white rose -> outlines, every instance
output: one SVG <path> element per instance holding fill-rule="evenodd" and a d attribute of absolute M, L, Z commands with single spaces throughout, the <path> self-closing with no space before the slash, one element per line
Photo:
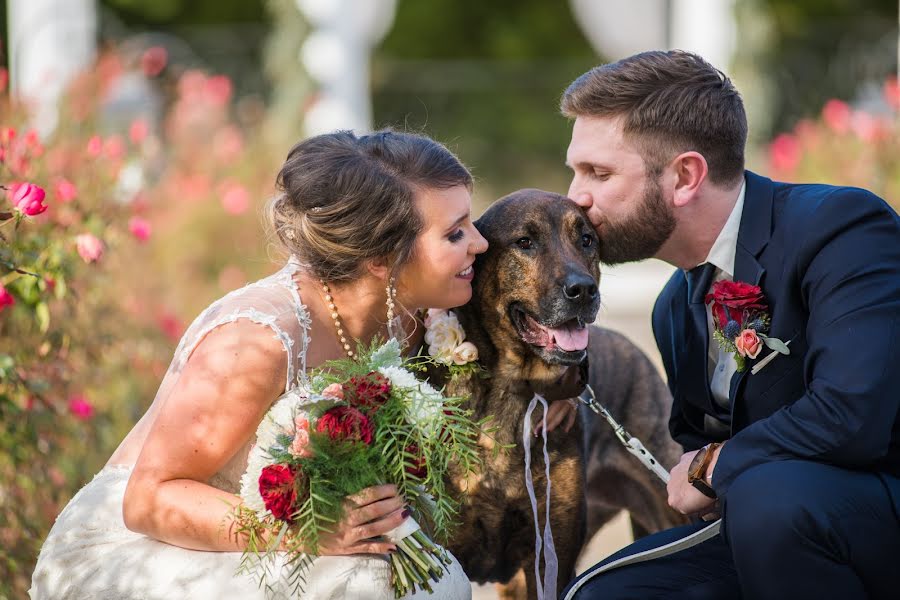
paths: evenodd
<path fill-rule="evenodd" d="M 455 348 L 461 344 L 465 338 L 462 328 L 454 315 L 450 314 L 447 316 L 434 322 L 431 328 L 428 329 L 425 335 L 425 341 L 428 346 L 428 351 L 429 355 L 442 362 L 449 364 L 452 360 L 452 354 Z"/>
<path fill-rule="evenodd" d="M 449 314 L 448 311 L 441 309 L 428 309 L 425 316 L 424 320 L 424 324 L 426 328 L 432 327 L 433 323 L 438 320 L 442 320 L 444 318 Z"/>
<path fill-rule="evenodd" d="M 452 360 L 457 365 L 463 365 L 474 361 L 478 359 L 478 351 L 476 346 L 472 342 L 465 341 L 455 348 L 452 353 Z"/>

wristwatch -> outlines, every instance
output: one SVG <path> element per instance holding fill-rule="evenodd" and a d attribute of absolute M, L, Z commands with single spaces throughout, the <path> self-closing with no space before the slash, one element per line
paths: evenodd
<path fill-rule="evenodd" d="M 712 442 L 700 449 L 695 455 L 688 468 L 688 482 L 695 488 L 708 497 L 713 499 L 717 498 L 716 493 L 707 480 L 707 470 L 716 450 L 721 444 L 716 442 Z"/>

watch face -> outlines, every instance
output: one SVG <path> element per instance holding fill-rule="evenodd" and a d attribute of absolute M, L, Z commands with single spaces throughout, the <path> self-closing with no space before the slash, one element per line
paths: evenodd
<path fill-rule="evenodd" d="M 693 482 L 695 480 L 703 480 L 703 475 L 702 471 L 705 462 L 705 458 L 708 451 L 708 447 L 702 447 L 697 453 L 692 460 L 688 470 L 688 478 L 689 482 Z"/>

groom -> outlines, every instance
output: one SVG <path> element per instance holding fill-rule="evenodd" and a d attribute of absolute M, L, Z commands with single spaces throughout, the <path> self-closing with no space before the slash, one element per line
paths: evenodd
<path fill-rule="evenodd" d="M 591 569 L 570 585 L 567 598 L 612 600 L 618 598 L 842 598 L 897 598 L 900 585 L 900 343 L 900 218 L 884 201 L 862 189 L 778 183 L 743 169 L 747 124 L 741 96 L 725 75 L 692 53 L 673 51 L 644 53 L 595 68 L 574 81 L 562 96 L 562 112 L 575 121 L 566 160 L 574 175 L 568 195 L 584 208 L 600 236 L 603 261 L 612 264 L 656 257 L 678 267 L 656 301 L 651 322 L 674 399 L 669 431 L 686 451 L 671 473 L 668 503 L 678 511 L 696 516 L 722 514 L 721 534 L 677 553 L 591 576 Z M 707 525 L 703 522 L 642 538 L 607 561 L 675 541 Z"/>

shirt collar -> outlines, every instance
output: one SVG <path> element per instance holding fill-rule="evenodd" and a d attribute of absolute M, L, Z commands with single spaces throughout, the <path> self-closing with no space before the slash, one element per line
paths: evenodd
<path fill-rule="evenodd" d="M 733 277 L 737 242 L 743 209 L 746 190 L 746 180 L 744 180 L 737 200 L 726 222 L 715 241 L 705 261 L 712 264 L 730 277 Z"/>

